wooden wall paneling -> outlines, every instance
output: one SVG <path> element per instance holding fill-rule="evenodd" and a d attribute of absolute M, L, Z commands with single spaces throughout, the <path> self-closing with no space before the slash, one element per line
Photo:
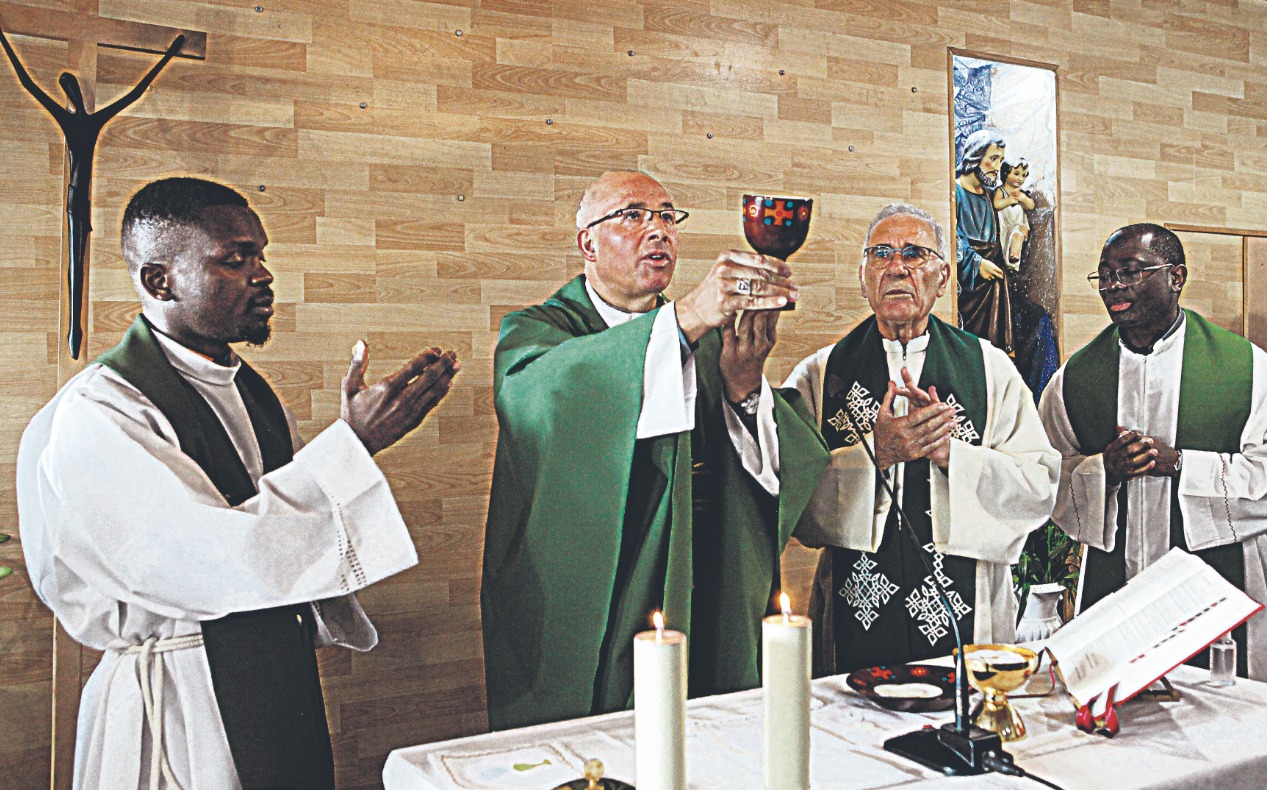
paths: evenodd
<path fill-rule="evenodd" d="M 1242 236 L 1228 234 L 1194 233 L 1179 231 L 1178 235 L 1182 242 L 1188 264 L 1188 278 L 1180 300 L 1184 307 L 1197 311 L 1217 325 L 1239 334 L 1245 334 L 1245 314 L 1243 252 Z"/>
<path fill-rule="evenodd" d="M 1245 336 L 1261 347 L 1267 347 L 1267 239 L 1260 237 L 1243 237 L 1244 275 Z"/>
<path fill-rule="evenodd" d="M 371 376 L 385 374 L 422 346 L 457 347 L 465 365 L 452 394 L 415 435 L 380 458 L 419 549 L 423 564 L 365 591 L 363 601 L 380 628 L 382 646 L 366 655 L 323 651 L 322 663 L 341 788 L 376 787 L 387 750 L 485 729 L 477 602 L 483 527 L 496 429 L 491 390 L 491 360 L 502 315 L 545 297 L 581 268 L 574 241 L 574 206 L 586 184 L 607 168 L 643 168 L 662 180 L 693 217 L 684 229 L 675 295 L 686 291 L 724 247 L 744 247 L 737 208 L 745 191 L 814 196 L 812 239 L 792 262 L 805 291 L 801 310 L 783 317 L 768 374 L 777 384 L 803 355 L 834 341 L 867 312 L 856 277 L 865 222 L 887 201 L 914 200 L 949 226 L 946 52 L 950 46 L 1057 65 L 1060 83 L 1062 349 L 1074 352 L 1107 323 L 1104 308 L 1085 280 L 1109 231 L 1135 220 L 1257 228 L 1267 204 L 1267 7 L 1260 3 L 982 0 L 767 4 L 744 0 L 635 1 L 499 0 L 438 2 L 290 0 L 235 5 L 221 0 L 98 0 L 90 10 L 112 22 L 209 31 L 205 61 L 175 60 L 144 100 L 115 121 L 102 139 L 97 175 L 89 356 L 111 345 L 137 309 L 118 251 L 118 217 L 129 194 L 146 180 L 188 171 L 241 188 L 259 209 L 270 237 L 279 303 L 272 343 L 244 352 L 275 382 L 311 437 L 338 414 L 338 388 L 356 338 L 370 340 Z M 10 473 L 21 429 L 57 386 L 62 168 L 61 137 L 11 77 L 0 80 L 0 303 L 0 344 L 15 371 L 0 391 L 0 466 Z M 24 787 L 47 783 L 51 620 L 21 576 L 20 545 L 0 545 L 0 561 L 19 569 L 0 589 L 0 716 L 37 724 L 0 747 L 0 767 Z M 114 95 L 148 68 L 153 56 L 94 49 L 98 90 Z M 14 42 L 45 85 L 75 57 L 65 43 L 17 36 Z M 793 547 L 784 562 L 789 588 L 807 591 L 815 553 Z M 12 489 L 0 499 L 5 531 L 17 531 Z M 1196 286 L 1188 296 L 1217 312 L 1216 295 Z M 44 0 L 3 1 L 0 17 L 16 6 L 39 9 Z M 1192 279 L 1199 286 L 1215 265 L 1213 251 Z M 950 316 L 949 295 L 935 309 Z"/>

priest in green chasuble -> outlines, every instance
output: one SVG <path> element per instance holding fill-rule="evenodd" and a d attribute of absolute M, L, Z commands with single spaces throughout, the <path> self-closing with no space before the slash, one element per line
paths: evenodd
<path fill-rule="evenodd" d="M 499 433 L 485 543 L 481 600 L 490 727 L 501 729 L 625 709 L 632 703 L 632 638 L 662 609 L 669 627 L 689 634 L 689 693 L 693 696 L 751 688 L 759 683 L 758 645 L 760 622 L 779 583 L 779 555 L 826 463 L 827 451 L 799 400 L 775 393 L 763 377 L 764 362 L 774 344 L 779 307 L 798 298 L 787 263 L 748 252 L 722 252 L 703 281 L 673 302 L 664 299 L 676 266 L 679 227 L 686 217 L 659 183 L 643 173 L 606 173 L 586 190 L 577 212 L 577 238 L 585 270 L 543 303 L 505 317 L 495 355 L 494 388 Z"/>
<path fill-rule="evenodd" d="M 863 292 L 874 313 L 837 343 L 819 350 L 796 367 L 784 386 L 805 397 L 832 452 L 830 464 L 794 534 L 808 546 L 822 546 L 811 607 L 815 631 L 814 669 L 817 676 L 949 654 L 955 645 L 949 616 L 918 553 L 922 551 L 947 593 L 964 642 L 1013 642 L 1017 615 L 1009 568 L 1019 557 L 1026 535 L 1048 519 L 1054 500 L 1060 460 L 1044 435 L 1030 392 L 1007 355 L 987 341 L 943 323 L 930 312 L 951 278 L 944 231 L 931 215 L 915 206 L 897 203 L 882 208 L 869 227 L 859 272 Z M 920 548 L 898 529 L 897 514 L 862 443 L 871 447 L 918 539 Z"/>
<path fill-rule="evenodd" d="M 1078 611 L 1091 606 L 1176 546 L 1194 553 L 1255 600 L 1267 601 L 1267 357 L 1261 348 L 1178 305 L 1189 272 L 1181 241 L 1172 231 L 1154 224 L 1135 224 L 1118 229 L 1105 240 L 1097 271 L 1088 276 L 1106 307 L 1111 324 L 1067 362 L 1054 376 L 1039 403 L 1042 418 L 1053 444 L 1064 458 L 1054 519 L 1068 534 L 1087 545 L 1079 585 Z M 1267 617 L 1260 613 L 1232 633 L 1238 644 L 1238 674 L 1267 681 Z M 1204 666 L 1205 650 L 1191 661 Z"/>

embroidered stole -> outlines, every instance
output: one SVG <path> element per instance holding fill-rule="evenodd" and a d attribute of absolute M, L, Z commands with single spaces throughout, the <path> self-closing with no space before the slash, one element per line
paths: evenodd
<path fill-rule="evenodd" d="M 1245 339 L 1212 324 L 1196 313 L 1187 310 L 1175 446 L 1181 449 L 1227 453 L 1237 453 L 1252 401 L 1252 345 Z M 1112 324 L 1068 360 L 1062 393 L 1069 419 L 1083 456 L 1099 453 L 1115 438 L 1118 398 L 1119 334 Z M 1112 553 L 1088 546 L 1084 556 L 1082 606 L 1084 610 L 1125 584 L 1126 519 L 1129 506 L 1128 485 L 1121 485 L 1118 494 L 1118 532 Z M 1194 552 L 1239 589 L 1245 589 L 1243 546 L 1238 542 Z M 1187 549 L 1176 482 L 1172 481 L 1169 533 L 1171 547 Z M 1248 663 L 1244 625 L 1233 632 L 1238 645 L 1238 672 L 1245 676 Z M 1204 650 L 1190 662 L 1203 667 L 1207 656 Z M 1086 513 L 1079 518 L 1100 516 Z"/>
<path fill-rule="evenodd" d="M 313 642 L 316 627 L 311 607 L 307 603 L 232 614 L 201 624 L 213 688 L 237 772 L 244 790 L 271 788 L 333 788 L 333 761 Z M 202 395 L 172 367 L 144 316 L 137 316 L 121 343 L 96 359 L 141 391 L 169 420 L 177 434 L 182 451 L 197 463 L 231 506 L 237 506 L 258 492 L 221 422 Z M 285 413 L 275 394 L 261 376 L 243 361 L 235 380 L 259 445 L 265 474 L 292 461 L 293 448 Z"/>
<path fill-rule="evenodd" d="M 899 533 L 896 510 L 891 508 L 877 552 L 830 548 L 836 591 L 831 608 L 835 633 L 836 671 L 845 672 L 862 667 L 900 663 L 948 654 L 955 645 L 948 614 L 908 536 Z M 842 339 L 830 353 L 826 366 L 821 429 L 830 449 L 853 446 L 871 432 L 889 379 L 886 355 L 873 315 Z M 929 316 L 930 340 L 918 386 L 935 385 L 940 399 L 955 406 L 957 423 L 953 436 L 971 444 L 981 444 L 978 426 L 985 426 L 987 394 L 983 354 L 977 338 Z M 947 590 L 963 637 L 970 641 L 974 632 L 976 560 L 935 551 L 931 523 L 930 474 L 939 474 L 926 459 L 906 463 L 899 495 L 903 509 L 938 578 Z M 861 424 L 858 431 L 849 417 L 851 413 Z"/>

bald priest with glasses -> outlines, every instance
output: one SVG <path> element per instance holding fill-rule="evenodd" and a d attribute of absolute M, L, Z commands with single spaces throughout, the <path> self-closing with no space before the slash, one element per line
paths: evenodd
<path fill-rule="evenodd" d="M 1195 553 L 1255 600 L 1267 600 L 1267 356 L 1259 347 L 1178 305 L 1188 274 L 1182 243 L 1172 231 L 1154 224 L 1135 224 L 1114 231 L 1104 243 L 1097 271 L 1088 276 L 1107 309 L 1111 324 L 1067 362 L 1052 378 L 1038 407 L 1049 436 L 1064 458 L 1054 520 L 1071 536 L 1087 545 L 1079 588 L 1079 609 L 1091 606 L 1176 546 Z M 1267 681 L 1267 617 L 1261 613 L 1232 633 L 1238 644 L 1238 674 Z M 1204 650 L 1192 663 L 1207 659 Z"/>
<path fill-rule="evenodd" d="M 677 262 L 679 228 L 687 217 L 660 183 L 640 172 L 607 173 L 587 188 L 577 211 L 577 242 L 585 270 L 542 304 L 509 314 L 503 321 L 495 356 L 493 388 L 499 432 L 487 526 L 481 594 L 489 721 L 494 730 L 630 708 L 632 701 L 632 639 L 660 609 L 670 628 L 689 632 L 689 693 L 694 697 L 758 685 L 758 632 L 779 578 L 779 555 L 827 462 L 827 452 L 808 414 L 771 389 L 762 370 L 775 341 L 778 308 L 798 297 L 786 262 L 746 252 L 722 252 L 704 279 L 673 302 L 665 299 Z"/>
<path fill-rule="evenodd" d="M 1054 503 L 1060 457 L 1047 441 L 1030 392 L 1010 359 L 990 342 L 943 323 L 930 312 L 951 279 L 944 230 L 925 210 L 900 202 L 882 208 L 869 228 L 859 272 L 863 292 L 874 313 L 838 342 L 801 361 L 785 384 L 800 393 L 812 410 L 831 451 L 831 463 L 794 534 L 806 545 L 827 547 L 820 556 L 810 613 L 815 622 L 814 669 L 817 676 L 949 654 L 954 645 L 949 613 L 939 600 L 927 566 L 946 589 L 964 642 L 1013 642 L 1017 612 L 1009 566 L 1018 560 L 1026 534 L 1046 522 Z M 899 530 L 896 510 L 877 476 L 877 465 L 895 490 L 920 548 Z M 875 466 L 863 444 L 874 449 Z"/>

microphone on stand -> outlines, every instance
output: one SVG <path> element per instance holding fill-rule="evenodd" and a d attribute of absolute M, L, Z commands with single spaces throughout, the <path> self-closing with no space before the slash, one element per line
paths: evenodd
<path fill-rule="evenodd" d="M 844 406 L 847 416 L 891 501 L 898 518 L 898 530 L 905 533 L 914 545 L 941 603 L 946 610 L 957 648 L 955 662 L 955 722 L 936 729 L 929 727 L 885 740 L 884 749 L 950 776 L 979 774 L 991 771 L 1007 773 L 1013 758 L 1003 750 L 1001 736 L 973 725 L 968 720 L 968 690 L 963 641 L 949 596 L 935 573 L 924 549 L 909 522 L 892 487 L 864 435 L 863 426 L 846 399 Z"/>

